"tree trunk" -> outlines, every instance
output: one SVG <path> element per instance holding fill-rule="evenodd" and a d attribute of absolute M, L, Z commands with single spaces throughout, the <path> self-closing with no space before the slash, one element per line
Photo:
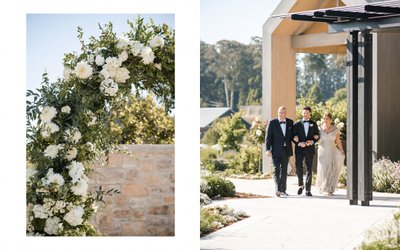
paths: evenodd
<path fill-rule="evenodd" d="M 225 91 L 226 99 L 226 107 L 230 107 L 229 98 L 228 90 L 226 81 L 226 77 L 224 75 L 223 79 Z"/>

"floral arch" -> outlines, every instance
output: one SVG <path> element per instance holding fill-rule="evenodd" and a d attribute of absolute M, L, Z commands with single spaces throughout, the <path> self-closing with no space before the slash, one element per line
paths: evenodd
<path fill-rule="evenodd" d="M 144 90 L 153 94 L 165 105 L 167 112 L 174 107 L 174 52 L 175 48 L 174 39 L 175 33 L 166 25 L 157 25 L 152 22 L 144 24 L 144 19 L 139 17 L 135 22 L 127 21 L 130 28 L 124 35 L 125 39 L 118 38 L 114 32 L 112 23 L 100 27 L 101 33 L 98 38 L 91 36 L 88 43 L 84 42 L 82 29 L 78 27 L 78 37 L 81 43 L 81 53 L 67 53 L 64 58 L 64 77 L 51 84 L 45 73 L 40 88 L 35 91 L 27 90 L 27 159 L 28 165 L 26 186 L 27 206 L 27 235 L 52 235 L 83 236 L 102 235 L 88 221 L 96 211 L 96 203 L 102 199 L 101 193 L 89 192 L 88 178 L 97 159 L 105 156 L 117 149 L 118 141 L 110 134 L 109 125 L 110 114 L 113 108 L 124 103 L 133 92 Z"/>

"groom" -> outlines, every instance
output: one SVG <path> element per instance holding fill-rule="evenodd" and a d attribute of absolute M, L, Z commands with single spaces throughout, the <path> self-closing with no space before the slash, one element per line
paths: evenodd
<path fill-rule="evenodd" d="M 298 195 L 302 194 L 304 188 L 303 177 L 303 160 L 305 159 L 307 169 L 306 178 L 306 196 L 312 196 L 311 192 L 312 174 L 312 167 L 313 159 L 315 152 L 315 144 L 319 138 L 319 132 L 317 124 L 314 121 L 310 120 L 311 116 L 311 108 L 307 106 L 303 108 L 302 113 L 303 118 L 294 125 L 293 133 L 292 135 L 295 146 L 296 172 L 297 172 L 299 188 L 298 191 Z"/>
<path fill-rule="evenodd" d="M 276 195 L 278 197 L 287 197 L 286 188 L 287 172 L 287 168 L 289 157 L 293 155 L 292 144 L 291 140 L 293 135 L 291 135 L 293 128 L 293 120 L 286 118 L 286 108 L 282 106 L 278 110 L 278 118 L 273 119 L 269 122 L 266 135 L 266 144 L 267 156 L 272 157 L 274 168 L 274 176 Z"/>

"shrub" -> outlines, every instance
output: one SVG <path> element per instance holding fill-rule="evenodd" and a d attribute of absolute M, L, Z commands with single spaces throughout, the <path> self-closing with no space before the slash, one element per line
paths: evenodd
<path fill-rule="evenodd" d="M 228 164 L 229 168 L 237 170 L 237 172 L 247 173 L 254 174 L 259 172 L 259 167 L 262 163 L 261 154 L 261 147 L 259 146 L 249 145 L 251 146 L 243 147 L 241 148 L 238 154 L 234 155 L 228 162 Z"/>
<path fill-rule="evenodd" d="M 217 159 L 218 153 L 218 151 L 214 149 L 210 148 L 205 148 L 200 150 L 200 160 L 201 162 L 206 159 L 209 158 Z"/>
<path fill-rule="evenodd" d="M 383 157 L 383 158 L 373 164 L 373 180 L 372 185 L 374 191 L 383 192 L 396 193 L 400 193 L 400 162 L 393 162 L 388 159 Z"/>
<path fill-rule="evenodd" d="M 242 219 L 248 217 L 246 213 L 242 211 L 235 211 L 234 209 L 230 208 L 226 205 L 209 205 L 207 206 L 203 206 L 200 211 L 200 232 L 201 236 L 221 228 Z"/>
<path fill-rule="evenodd" d="M 201 189 L 201 193 L 203 193 L 207 194 L 211 198 L 216 196 L 219 195 L 222 197 L 231 197 L 235 195 L 235 188 L 234 184 L 230 181 L 225 179 L 222 177 L 215 175 L 210 175 L 202 178 Z"/>
<path fill-rule="evenodd" d="M 373 250 L 377 249 L 384 250 L 389 250 L 400 249 L 400 212 L 394 213 L 393 219 L 388 222 L 382 226 L 373 229 L 368 231 L 366 239 L 362 242 L 361 249 L 366 250 Z"/>
<path fill-rule="evenodd" d="M 338 183 L 342 185 L 344 187 L 348 186 L 347 185 L 347 167 L 345 166 L 343 166 L 341 170 L 341 173 L 340 174 Z"/>
<path fill-rule="evenodd" d="M 208 205 L 211 204 L 211 199 L 207 196 L 209 195 L 203 194 L 205 193 L 200 193 L 200 206 Z"/>

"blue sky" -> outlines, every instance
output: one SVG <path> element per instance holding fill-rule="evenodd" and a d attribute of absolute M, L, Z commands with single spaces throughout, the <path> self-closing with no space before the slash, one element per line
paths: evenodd
<path fill-rule="evenodd" d="M 86 41 L 92 35 L 97 36 L 101 33 L 98 28 L 98 23 L 104 25 L 110 21 L 113 23 L 114 31 L 122 37 L 122 33 L 128 31 L 129 27 L 126 20 L 134 20 L 138 14 L 27 14 L 27 89 L 37 89 L 42 81 L 42 75 L 46 69 L 51 81 L 55 81 L 58 77 L 62 77 L 63 73 L 63 68 L 62 61 L 64 53 L 80 50 L 80 44 L 77 37 L 77 26 L 83 27 L 84 37 Z M 163 14 L 149 15 L 139 14 L 148 21 L 151 17 L 156 24 L 167 23 L 171 28 L 175 27 L 173 14 Z"/>
<path fill-rule="evenodd" d="M 201 8 L 200 16 L 201 16 L 200 25 L 201 23 L 200 31 L 201 30 L 200 39 L 208 43 L 214 44 L 218 41 L 223 39 L 234 40 L 247 44 L 249 43 L 252 36 L 262 36 L 262 27 L 264 23 L 281 0 L 200 0 Z"/>

